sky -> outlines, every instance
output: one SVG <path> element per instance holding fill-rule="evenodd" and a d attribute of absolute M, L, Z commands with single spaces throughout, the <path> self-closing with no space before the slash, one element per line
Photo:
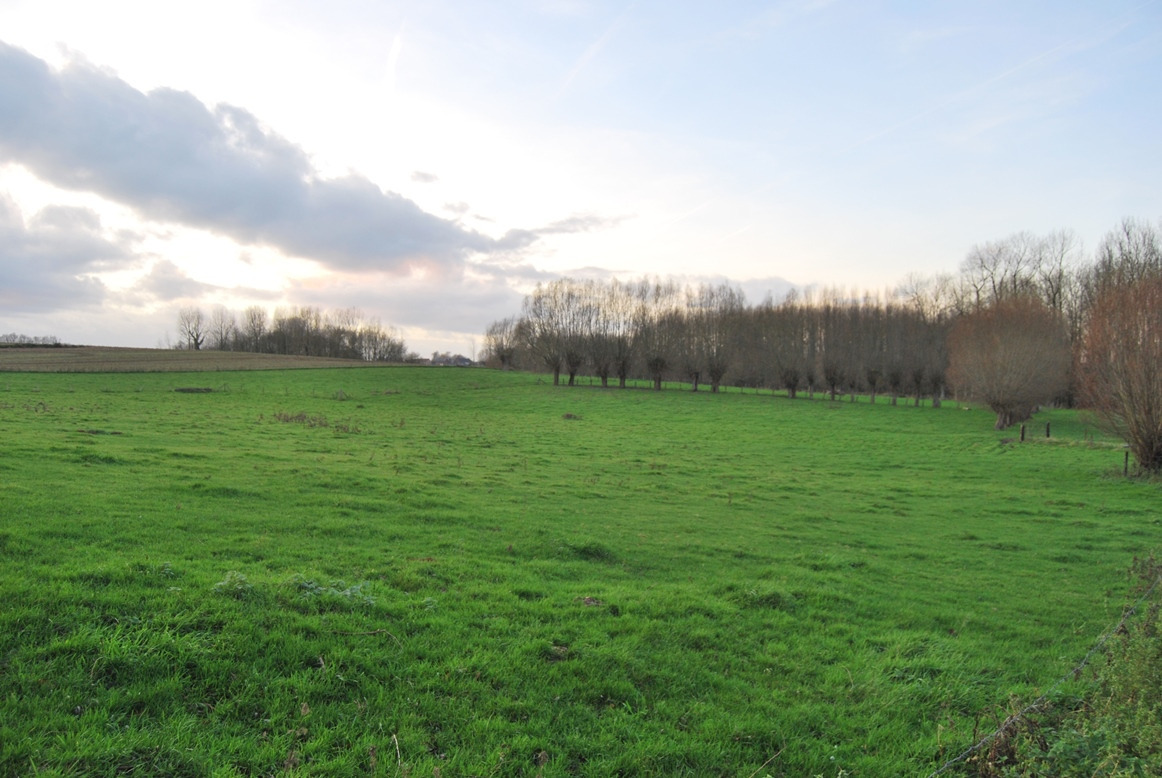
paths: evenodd
<path fill-rule="evenodd" d="M 912 274 L 954 273 L 973 246 L 1024 231 L 1072 230 L 1089 252 L 1125 217 L 1155 222 L 1162 216 L 1162 1 L 982 0 L 814 0 L 690 2 L 679 0 L 197 0 L 0 0 L 0 330 L 94 345 L 155 347 L 177 341 L 176 313 L 183 307 L 356 309 L 400 333 L 412 351 L 477 353 L 489 322 L 515 314 L 534 284 L 564 276 L 605 279 L 668 276 L 687 283 L 737 283 L 752 304 L 801 286 L 888 291 Z"/>

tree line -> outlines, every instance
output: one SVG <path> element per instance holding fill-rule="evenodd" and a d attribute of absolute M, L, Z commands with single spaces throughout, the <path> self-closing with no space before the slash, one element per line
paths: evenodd
<path fill-rule="evenodd" d="M 193 350 L 208 349 L 261 353 L 342 358 L 376 362 L 401 362 L 415 360 L 417 356 L 408 351 L 404 342 L 392 329 L 383 327 L 377 319 L 364 317 L 356 308 L 328 312 L 314 307 L 276 308 L 272 316 L 261 306 L 249 306 L 240 315 L 223 306 L 215 306 L 208 316 L 201 308 L 191 306 L 180 309 L 177 319 L 179 341 L 175 347 Z"/>
<path fill-rule="evenodd" d="M 824 391 L 831 397 L 854 391 L 889 395 L 894 403 L 902 395 L 940 397 L 946 360 L 944 352 L 945 316 L 932 316 L 898 301 L 865 297 L 853 301 L 836 292 L 801 295 L 794 292 L 778 304 L 769 299 L 755 306 L 747 305 L 743 292 L 729 284 L 682 286 L 670 280 L 648 279 L 632 282 L 565 279 L 539 285 L 525 300 L 521 315 L 494 322 L 485 333 L 486 359 L 503 368 L 518 366 L 552 373 L 555 383 L 573 384 L 586 371 L 607 387 L 612 379 L 624 388 L 630 379 L 645 379 L 657 390 L 668 380 L 688 381 L 695 392 L 706 386 L 714 393 L 723 385 L 776 388 L 794 396 Z"/>
<path fill-rule="evenodd" d="M 1126 218 L 1087 256 L 1075 235 L 1063 230 L 1040 236 L 1025 232 L 972 247 L 956 274 L 910 277 L 888 296 L 829 291 L 793 292 L 782 300 L 748 304 L 741 290 L 729 284 L 690 286 L 659 278 L 628 282 L 565 278 L 540 284 L 525 297 L 520 314 L 493 322 L 485 332 L 485 360 L 496 367 L 541 370 L 572 386 L 581 374 L 623 387 L 631 380 L 646 380 L 657 390 L 667 381 L 685 381 L 694 391 L 726 385 L 783 390 L 791 397 L 821 392 L 833 400 L 844 394 L 912 398 L 917 405 L 926 396 L 936 405 L 948 393 L 987 404 L 997 415 L 998 429 L 1026 420 L 1039 405 L 1052 402 L 1090 407 L 1129 443 L 1143 469 L 1162 469 L 1162 240 L 1152 224 Z"/>
<path fill-rule="evenodd" d="M 59 339 L 55 336 L 31 336 L 12 332 L 14 333 L 0 334 L 0 344 L 18 345 L 25 346 L 57 346 L 61 345 Z"/>

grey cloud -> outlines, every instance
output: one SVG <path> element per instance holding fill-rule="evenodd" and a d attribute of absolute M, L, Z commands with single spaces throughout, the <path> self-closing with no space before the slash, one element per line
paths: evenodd
<path fill-rule="evenodd" d="M 511 229 L 497 241 L 498 248 L 507 251 L 520 251 L 527 248 L 545 236 L 552 235 L 586 232 L 615 226 L 625 219 L 621 217 L 612 218 L 588 214 L 570 216 L 537 229 Z"/>
<path fill-rule="evenodd" d="M 434 174 L 422 171 L 414 171 L 411 175 L 411 181 L 419 183 L 433 183 L 438 181 L 439 177 Z"/>
<path fill-rule="evenodd" d="M 88 209 L 54 206 L 41 210 L 26 221 L 20 210 L 9 197 L 0 194 L 0 275 L 4 280 L 0 290 L 0 311 L 10 314 L 53 311 L 96 305 L 107 295 L 104 285 L 89 274 L 99 271 L 127 266 L 136 262 L 136 256 L 128 245 L 110 240 L 103 235 L 99 216 Z"/>
<path fill-rule="evenodd" d="M 210 109 L 191 94 L 166 88 L 143 93 L 113 75 L 78 62 L 57 73 L 28 52 L 0 43 L 0 160 L 17 161 L 45 180 L 62 187 L 93 192 L 130 206 L 148 218 L 181 223 L 224 234 L 244 243 L 272 246 L 290 255 L 308 257 L 338 269 L 398 272 L 415 264 L 449 268 L 459 267 L 468 255 L 500 249 L 493 239 L 422 210 L 416 203 L 355 174 L 336 179 L 321 179 L 303 150 L 268 129 L 246 110 L 224 104 Z"/>
<path fill-rule="evenodd" d="M 155 299 L 168 302 L 183 299 L 195 299 L 215 290 L 217 287 L 200 282 L 191 278 L 175 264 L 167 260 L 161 260 L 152 267 L 149 273 L 137 283 L 134 291 L 143 292 Z"/>

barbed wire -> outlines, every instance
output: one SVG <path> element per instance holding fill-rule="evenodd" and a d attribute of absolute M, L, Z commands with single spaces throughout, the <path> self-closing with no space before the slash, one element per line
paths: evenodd
<path fill-rule="evenodd" d="M 985 736 L 956 756 L 946 762 L 937 770 L 929 774 L 926 778 L 936 778 L 970 757 L 1037 709 L 1055 692 L 1071 678 L 1076 678 L 1088 664 L 1095 654 L 1101 650 L 1113 635 L 1118 634 L 1138 609 L 1153 593 L 1162 581 L 1162 576 L 1158 576 L 1142 596 L 1128 609 L 1123 614 L 1117 625 L 1103 634 L 1090 649 L 1078 665 L 1064 675 L 1036 699 L 1005 719 L 997 729 Z"/>

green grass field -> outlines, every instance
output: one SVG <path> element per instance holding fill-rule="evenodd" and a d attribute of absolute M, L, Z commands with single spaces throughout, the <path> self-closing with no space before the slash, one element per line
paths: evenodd
<path fill-rule="evenodd" d="M 1161 533 L 1158 483 L 1121 478 L 1122 450 L 1067 410 L 1042 414 L 1024 444 L 993 430 L 989 411 L 799 400 L 770 395 L 553 387 L 534 375 L 455 369 L 369 368 L 353 370 L 119 374 L 0 373 L 0 775 L 809 776 L 924 776 L 993 727 L 1012 695 L 1031 697 L 1069 671 L 1122 612 L 1131 558 L 1158 547 Z"/>

